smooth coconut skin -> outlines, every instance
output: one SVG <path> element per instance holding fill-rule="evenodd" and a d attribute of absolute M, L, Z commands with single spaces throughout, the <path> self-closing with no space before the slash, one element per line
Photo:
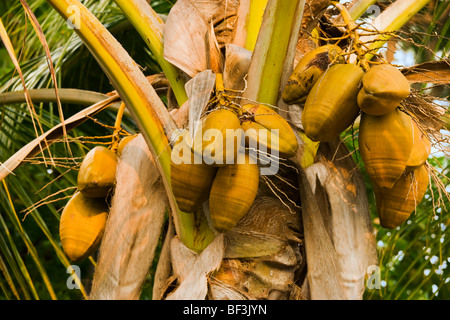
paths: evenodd
<path fill-rule="evenodd" d="M 372 67 L 365 73 L 362 79 L 362 87 L 358 94 L 357 100 L 359 106 L 363 112 L 372 115 L 385 115 L 393 111 L 410 93 L 410 86 L 408 81 L 404 75 L 395 67 L 387 64 L 380 64 Z"/>
<path fill-rule="evenodd" d="M 131 135 L 123 137 L 119 142 L 117 149 L 117 156 L 120 157 L 123 151 L 123 150 L 128 143 L 139 135 L 135 134 L 133 135 Z"/>
<path fill-rule="evenodd" d="M 202 130 L 197 132 L 194 139 L 194 152 L 198 154 L 201 149 L 201 155 L 205 163 L 216 166 L 223 166 L 227 164 L 227 162 L 235 162 L 238 151 L 241 145 L 242 134 L 242 130 L 240 130 L 240 121 L 236 113 L 227 109 L 216 109 L 202 119 Z M 235 141 L 228 141 L 227 136 L 227 129 L 231 129 L 231 132 L 236 133 Z M 214 134 L 220 131 L 220 135 L 215 138 Z M 212 134 L 212 136 L 208 136 L 208 132 Z M 210 129 L 215 129 L 217 130 L 207 131 Z M 230 142 L 234 142 L 232 146 Z M 227 146 L 227 140 L 229 144 Z"/>
<path fill-rule="evenodd" d="M 245 133 L 246 143 L 247 147 L 264 145 L 265 149 L 269 152 L 277 150 L 280 156 L 286 158 L 292 157 L 298 149 L 298 142 L 294 132 L 287 121 L 277 113 L 268 107 L 263 105 L 251 104 L 247 104 L 242 106 L 249 119 L 242 122 L 241 127 Z M 278 144 L 271 141 L 272 133 L 273 128 L 274 129 L 278 130 Z M 265 139 L 260 139 L 260 134 L 266 130 Z"/>
<path fill-rule="evenodd" d="M 99 245 L 105 229 L 108 213 L 107 205 L 103 199 L 88 198 L 77 192 L 67 203 L 62 212 L 60 222 L 60 236 L 62 247 L 69 259 L 76 262 L 84 259 L 90 255 Z"/>
<path fill-rule="evenodd" d="M 413 120 L 413 144 L 411 153 L 406 165 L 409 170 L 414 169 L 424 164 L 428 158 L 431 151 L 431 141 L 425 133 L 421 131 L 417 124 Z"/>
<path fill-rule="evenodd" d="M 359 66 L 352 64 L 335 64 L 330 67 L 317 81 L 311 90 L 306 101 L 302 115 L 302 122 L 305 133 L 312 141 L 330 142 L 334 139 L 354 122 L 360 112 L 357 102 L 358 87 L 364 72 Z"/>
<path fill-rule="evenodd" d="M 172 191 L 175 197 L 179 209 L 185 212 L 190 213 L 194 212 L 207 198 L 215 176 L 217 171 L 217 167 L 211 166 L 204 163 L 195 164 L 194 155 L 186 144 L 186 140 L 182 140 L 177 143 L 185 144 L 186 147 L 183 149 L 190 153 L 188 155 L 183 154 L 179 165 L 171 161 L 171 183 Z"/>
<path fill-rule="evenodd" d="M 425 165 L 421 165 L 412 172 L 406 172 L 397 180 L 392 188 L 388 189 L 374 186 L 374 190 L 376 201 L 377 211 L 380 221 L 381 226 L 385 228 L 391 229 L 401 225 L 409 218 L 417 206 L 422 200 L 428 187 L 429 181 L 429 176 Z"/>
<path fill-rule="evenodd" d="M 344 59 L 339 55 L 342 54 L 342 49 L 336 45 L 323 45 L 307 53 L 298 63 L 294 69 L 292 74 L 289 78 L 283 90 L 282 98 L 285 103 L 290 104 L 301 103 L 305 101 L 311 89 L 319 78 L 332 63 L 344 63 Z"/>
<path fill-rule="evenodd" d="M 102 146 L 97 146 L 89 151 L 86 155 L 81 164 L 77 179 L 78 190 L 85 196 L 91 198 L 105 198 L 113 187 L 115 183 L 115 178 L 117 163 L 118 162 L 116 153 Z"/>
<path fill-rule="evenodd" d="M 259 170 L 257 164 L 250 163 L 249 156 L 245 153 L 245 162 L 235 164 L 231 164 L 219 168 L 210 191 L 209 204 L 210 217 L 213 227 L 219 232 L 226 232 L 232 229 L 241 218 L 248 212 L 256 197 L 259 183 Z"/>
<path fill-rule="evenodd" d="M 363 113 L 361 117 L 359 133 L 359 148 L 360 154 L 367 172 L 372 181 L 378 186 L 384 188 L 392 188 L 396 182 L 404 172 L 408 161 L 410 157 L 413 145 L 413 122 L 411 117 L 398 109 L 384 116 L 373 116 Z"/>

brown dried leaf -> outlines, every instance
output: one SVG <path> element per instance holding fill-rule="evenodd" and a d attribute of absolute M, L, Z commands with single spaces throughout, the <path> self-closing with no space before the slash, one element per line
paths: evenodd
<path fill-rule="evenodd" d="M 322 16 L 326 8 L 330 5 L 330 0 L 307 0 L 306 3 L 303 16 L 301 25 L 301 29 L 303 34 L 311 32 L 317 24 L 319 20 Z"/>
<path fill-rule="evenodd" d="M 223 68 L 224 58 L 217 42 L 213 25 L 211 24 L 208 32 L 205 38 L 206 45 L 207 51 L 207 68 L 211 70 L 215 73 L 223 73 Z"/>
<path fill-rule="evenodd" d="M 234 36 L 235 31 L 236 17 L 240 1 L 236 0 L 197 0 L 193 0 L 193 2 L 205 20 L 213 25 L 219 46 L 221 48 L 227 43 L 231 42 Z"/>
<path fill-rule="evenodd" d="M 189 131 L 192 137 L 194 137 L 198 124 L 202 115 L 206 109 L 212 93 L 214 89 L 215 81 L 215 74 L 210 70 L 206 70 L 199 73 L 194 77 L 186 83 L 186 92 L 188 97 L 189 105 Z"/>
<path fill-rule="evenodd" d="M 168 199 L 157 168 L 143 136 L 139 135 L 124 147 L 118 164 L 116 178 L 117 182 L 110 212 L 100 248 L 98 263 L 94 274 L 92 290 L 90 296 L 90 300 L 114 300 L 118 299 L 135 300 L 139 299 L 141 288 L 152 262 L 164 219 L 164 214 L 168 206 Z"/>
<path fill-rule="evenodd" d="M 410 83 L 432 83 L 441 85 L 450 84 L 450 60 L 443 60 L 437 61 L 427 62 L 409 67 L 401 70 Z"/>
<path fill-rule="evenodd" d="M 229 89 L 238 90 L 243 90 L 245 87 L 245 77 L 247 74 L 251 60 L 252 52 L 240 46 L 233 44 L 227 44 L 225 53 L 226 55 L 223 78 L 224 80 L 224 86 Z"/>
<path fill-rule="evenodd" d="M 251 0 L 240 0 L 239 6 L 237 10 L 237 14 L 236 16 L 234 32 L 235 32 L 232 43 L 244 49 L 247 35 L 246 26 L 249 14 Z"/>
<path fill-rule="evenodd" d="M 164 58 L 171 63 L 183 71 L 191 77 L 194 77 L 197 73 L 207 69 L 207 63 L 205 37 L 209 29 L 209 25 L 197 8 L 191 0 L 180 0 L 175 3 L 168 15 L 164 30 Z"/>
<path fill-rule="evenodd" d="M 208 290 L 208 275 L 219 268 L 223 258 L 225 247 L 223 234 L 219 234 L 199 255 L 189 249 L 176 237 L 171 241 L 171 257 L 174 274 L 179 279 L 179 286 L 171 293 L 167 296 L 167 300 L 205 300 Z"/>
<path fill-rule="evenodd" d="M 236 15 L 237 9 L 239 5 L 239 0 L 192 0 L 192 1 L 199 11 L 200 13 L 207 22 L 211 22 L 215 25 L 221 21 L 231 16 Z"/>

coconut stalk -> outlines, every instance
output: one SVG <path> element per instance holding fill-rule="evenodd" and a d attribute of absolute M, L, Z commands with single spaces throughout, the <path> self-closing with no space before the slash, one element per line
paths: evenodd
<path fill-rule="evenodd" d="M 74 29 L 98 62 L 108 77 L 135 120 L 148 145 L 154 159 L 158 159 L 156 164 L 163 181 L 174 217 L 174 223 L 177 233 L 184 244 L 195 251 L 201 250 L 211 241 L 211 237 L 205 236 L 210 228 L 204 228 L 199 232 L 198 222 L 193 214 L 184 213 L 179 210 L 171 190 L 170 177 L 171 147 L 168 139 L 176 131 L 177 127 L 165 106 L 156 93 L 137 65 L 119 43 L 87 8 L 76 0 L 47 0 L 64 19 L 71 19 L 73 11 L 68 8 L 77 8 L 79 25 Z"/>
<path fill-rule="evenodd" d="M 355 20 L 362 16 L 367 10 L 370 6 L 377 2 L 375 1 L 377 0 L 356 0 L 351 3 L 347 9 L 352 19 Z M 340 24 L 344 23 L 344 20 L 341 14 L 335 20 L 335 24 Z"/>
<path fill-rule="evenodd" d="M 374 36 L 361 36 L 360 39 L 363 43 L 369 44 L 367 48 L 368 52 L 365 56 L 365 60 L 370 60 L 379 49 L 392 37 L 394 32 L 398 30 L 402 27 L 418 12 L 431 1 L 429 0 L 397 0 L 387 8 L 373 20 L 371 24 L 375 31 L 379 32 L 379 34 Z"/>
<path fill-rule="evenodd" d="M 148 2 L 144 0 L 115 0 L 115 2 L 120 8 L 128 19 L 133 25 L 146 43 L 169 81 L 179 106 L 180 106 L 186 102 L 188 98 L 185 89 L 185 84 L 181 75 L 180 71 L 167 61 L 163 56 L 164 47 L 163 40 L 164 23 L 157 13 L 153 10 Z"/>
<path fill-rule="evenodd" d="M 105 94 L 93 91 L 74 89 L 60 89 L 58 91 L 58 97 L 57 97 L 54 89 L 34 89 L 28 90 L 29 97 L 32 101 L 42 103 L 55 103 L 59 97 L 59 100 L 63 103 L 85 106 L 89 106 L 111 97 Z M 6 92 L 0 94 L 0 105 L 18 104 L 27 103 L 23 91 L 18 91 L 16 92 Z M 114 108 L 118 108 L 118 104 L 113 104 Z"/>
<path fill-rule="evenodd" d="M 263 17 L 268 0 L 240 0 L 240 5 L 238 13 L 238 20 L 236 30 L 236 35 L 233 43 L 250 51 L 254 50 L 258 35 L 261 25 Z"/>
<path fill-rule="evenodd" d="M 298 34 L 299 30 L 294 30 L 297 25 L 295 22 L 302 19 L 305 0 L 289 1 L 284 1 L 270 0 L 267 5 L 259 32 L 249 69 L 248 76 L 248 86 L 244 94 L 245 98 L 274 106 L 276 106 L 278 101 L 281 80 L 285 63 L 286 57 L 291 39 L 291 35 Z M 252 35 L 247 34 L 247 38 Z"/>

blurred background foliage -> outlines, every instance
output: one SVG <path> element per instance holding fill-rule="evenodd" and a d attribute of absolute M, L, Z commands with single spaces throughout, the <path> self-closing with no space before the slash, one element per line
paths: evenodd
<path fill-rule="evenodd" d="M 81 291 L 68 289 L 66 282 L 69 276 L 65 269 L 70 263 L 60 248 L 59 235 L 59 218 L 62 208 L 75 190 L 77 171 L 82 159 L 89 149 L 98 144 L 109 145 L 116 112 L 108 108 L 69 133 L 70 145 L 73 157 L 69 157 L 65 144 L 61 142 L 54 143 L 49 149 L 55 160 L 55 165 L 50 167 L 48 156 L 37 155 L 22 165 L 0 183 L 0 299 L 83 299 Z M 450 299 L 450 252 L 449 245 L 450 203 L 435 184 L 431 184 L 426 196 L 410 219 L 401 228 L 387 230 L 380 227 L 377 217 L 372 187 L 362 165 L 359 165 L 366 181 L 379 257 L 380 287 L 366 290 L 364 299 Z M 29 0 L 28 3 L 41 25 L 52 53 L 59 88 L 75 88 L 106 93 L 114 90 L 103 72 L 74 32 L 44 0 Z M 433 0 L 399 33 L 405 40 L 398 43 L 394 55 L 395 63 L 407 66 L 431 60 L 448 59 L 450 31 L 450 3 L 445 0 Z M 0 16 L 16 51 L 24 75 L 27 88 L 53 88 L 44 51 L 19 1 L 0 0 Z M 112 0 L 84 0 L 83 4 L 88 7 L 111 32 L 141 67 L 147 76 L 161 71 L 145 44 Z M 0 163 L 5 161 L 21 148 L 36 137 L 26 104 L 0 105 Z M 22 84 L 4 47 L 0 43 L 0 92 L 23 90 Z M 57 104 L 42 103 L 34 105 L 44 132 L 59 123 Z M 429 162 L 440 175 L 446 190 L 450 192 L 449 176 L 450 162 L 446 155 L 435 149 Z M 79 263 L 83 283 L 88 289 L 96 257 Z M 442 86 L 431 89 L 417 88 L 440 98 L 439 103 L 448 106 L 449 87 Z M 167 14 L 175 1 L 153 0 L 150 5 L 161 15 Z M 155 269 L 155 264 L 150 271 L 140 299 L 151 299 L 152 279 Z M 84 107 L 63 103 L 63 111 L 66 119 Z M 349 149 L 357 148 L 357 132 L 347 132 L 346 142 Z M 122 126 L 132 134 L 137 129 L 132 118 L 125 116 Z M 384 8 L 390 1 L 379 1 L 377 5 Z M 354 160 L 360 164 L 359 156 L 354 152 Z M 361 19 L 372 19 L 368 13 Z"/>

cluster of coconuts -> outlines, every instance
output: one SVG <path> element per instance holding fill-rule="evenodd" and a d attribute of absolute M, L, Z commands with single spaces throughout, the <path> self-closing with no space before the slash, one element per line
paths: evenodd
<path fill-rule="evenodd" d="M 67 203 L 62 211 L 59 230 L 61 243 L 64 252 L 71 261 L 78 262 L 83 260 L 92 254 L 98 247 L 100 243 L 104 232 L 109 211 L 106 199 L 111 193 L 115 184 L 115 177 L 118 158 L 126 143 L 128 143 L 133 136 L 127 136 L 120 141 L 117 150 L 114 151 L 102 146 L 97 146 L 91 149 L 84 157 L 78 172 L 77 181 L 77 190 Z"/>
<path fill-rule="evenodd" d="M 431 143 L 427 135 L 421 131 L 414 118 L 398 107 L 401 101 L 409 95 L 410 89 L 409 82 L 397 68 L 386 64 L 381 64 L 373 67 L 366 72 L 362 80 L 362 86 L 357 99 L 362 112 L 359 131 L 359 151 L 366 170 L 373 183 L 376 200 L 377 212 L 382 226 L 386 228 L 395 228 L 407 220 L 425 195 L 429 182 L 428 172 L 425 164 L 431 150 Z"/>
<path fill-rule="evenodd" d="M 247 104 L 240 107 L 238 111 L 225 108 L 219 108 L 215 109 L 202 118 L 201 129 L 195 133 L 193 145 L 187 145 L 187 139 L 180 139 L 175 145 L 174 149 L 183 145 L 186 154 L 181 155 L 181 161 L 171 162 L 171 186 L 179 209 L 184 212 L 191 213 L 199 209 L 203 202 L 209 198 L 209 210 L 212 227 L 219 232 L 226 232 L 232 229 L 241 218 L 248 212 L 256 197 L 259 183 L 259 169 L 257 161 L 251 159 L 245 148 L 257 146 L 268 152 L 277 151 L 280 157 L 292 157 L 299 147 L 294 133 L 285 119 L 268 107 L 260 104 Z M 278 129 L 277 142 L 271 140 L 274 136 L 272 129 Z M 208 136 L 209 129 L 214 129 L 217 134 L 213 137 Z M 231 129 L 232 135 L 227 134 Z M 263 140 L 260 135 L 265 135 Z"/>
<path fill-rule="evenodd" d="M 386 228 L 395 228 L 407 220 L 425 195 L 429 181 L 427 169 L 425 164 L 431 150 L 430 140 L 426 134 L 422 132 L 413 117 L 402 109 L 400 104 L 410 93 L 410 86 L 408 81 L 398 69 L 388 64 L 376 64 L 366 71 L 356 64 L 332 63 L 307 85 L 301 84 L 302 93 L 306 97 L 302 115 L 302 123 L 305 133 L 312 141 L 329 142 L 335 139 L 361 115 L 358 140 L 360 154 L 366 170 L 373 184 L 378 215 L 382 226 Z M 295 70 L 291 78 L 298 79 L 301 73 L 308 73 L 312 67 L 317 71 L 313 59 L 318 59 L 319 55 L 311 54 L 303 59 L 309 59 L 308 63 L 302 63 L 303 70 Z M 291 82 L 284 91 L 285 102 L 291 102 L 296 92 L 295 82 Z"/>

